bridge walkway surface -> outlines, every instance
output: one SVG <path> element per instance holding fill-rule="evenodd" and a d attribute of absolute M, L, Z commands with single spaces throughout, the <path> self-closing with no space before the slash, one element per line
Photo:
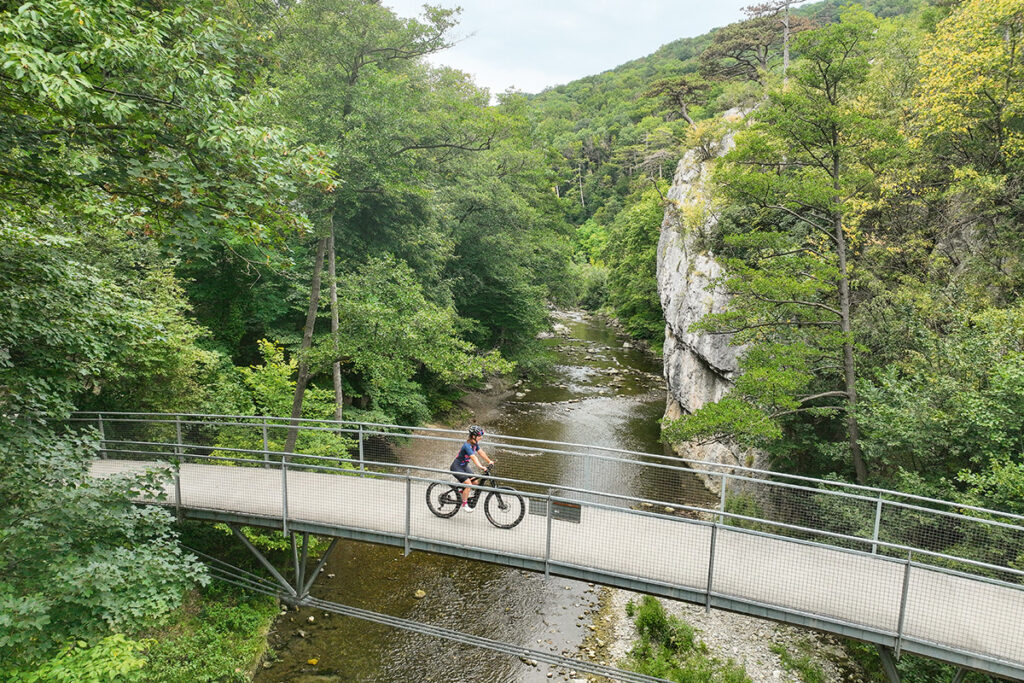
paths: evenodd
<path fill-rule="evenodd" d="M 451 481 L 441 472 L 401 466 L 388 473 L 283 470 L 274 463 L 261 466 L 227 466 L 186 462 L 177 469 L 161 504 L 176 508 L 183 516 L 375 542 L 481 560 L 621 587 L 818 629 L 933 658 L 1007 678 L 1024 680 L 1024 592 L 1020 585 L 913 561 L 911 552 L 903 558 L 780 536 L 726 522 L 729 518 L 710 515 L 700 520 L 680 515 L 671 507 L 613 505 L 579 500 L 578 522 L 553 519 L 550 494 L 522 492 L 532 512 L 515 529 L 495 529 L 480 511 L 444 519 L 432 515 L 426 504 L 426 488 L 431 481 Z M 92 461 L 92 473 L 100 477 L 169 466 L 167 462 L 104 459 Z"/>

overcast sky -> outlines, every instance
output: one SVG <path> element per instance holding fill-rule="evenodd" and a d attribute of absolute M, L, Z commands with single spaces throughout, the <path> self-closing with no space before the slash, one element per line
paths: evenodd
<path fill-rule="evenodd" d="M 660 46 L 680 38 L 698 36 L 712 29 L 743 18 L 742 9 L 756 0 L 461 0 L 434 0 L 428 4 L 463 8 L 454 37 L 461 40 L 453 47 L 431 58 L 431 63 L 448 65 L 473 74 L 475 83 L 489 88 L 494 95 L 511 88 L 530 93 L 608 70 L 628 61 L 651 54 Z M 424 0 L 381 0 L 402 17 L 419 16 Z"/>

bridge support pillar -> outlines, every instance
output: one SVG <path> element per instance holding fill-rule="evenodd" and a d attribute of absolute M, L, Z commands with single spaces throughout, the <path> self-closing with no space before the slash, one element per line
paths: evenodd
<path fill-rule="evenodd" d="M 900 683 L 900 678 L 899 673 L 896 667 L 896 660 L 891 649 L 881 645 L 877 646 L 883 668 L 890 683 Z"/>

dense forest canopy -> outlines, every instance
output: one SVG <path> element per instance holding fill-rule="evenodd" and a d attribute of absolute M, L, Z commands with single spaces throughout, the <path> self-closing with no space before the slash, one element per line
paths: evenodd
<path fill-rule="evenodd" d="M 461 72 L 431 66 L 425 58 L 448 46 L 458 12 L 428 7 L 419 19 L 403 19 L 373 0 L 311 0 L 303 3 L 19 0 L 0 4 L 0 660 L 7 676 L 57 678 L 85 665 L 127 672 L 143 667 L 143 644 L 123 639 L 179 605 L 183 588 L 206 580 L 200 563 L 179 549 L 170 517 L 124 503 L 124 490 L 156 491 L 158 476 L 94 483 L 86 473 L 96 434 L 67 435 L 60 426 L 73 410 L 183 411 L 420 423 L 449 409 L 462 393 L 496 373 L 543 373 L 544 358 L 537 342 L 551 304 L 610 311 L 633 335 L 659 347 L 665 330 L 655 278 L 657 244 L 674 168 L 687 151 L 709 162 L 722 135 L 735 133 L 736 148 L 715 164 L 717 226 L 704 247 L 726 266 L 731 310 L 699 323 L 707 333 L 731 333 L 744 347 L 743 374 L 727 399 L 665 428 L 673 440 L 727 438 L 764 449 L 779 469 L 890 485 L 1024 513 L 1024 316 L 1021 305 L 1024 154 L 1024 0 L 873 0 L 857 6 L 777 0 L 752 7 L 744 20 L 700 37 L 681 39 L 613 70 L 533 95 L 487 93 Z M 337 451 L 344 442 L 296 443 L 294 434 L 274 448 Z"/>

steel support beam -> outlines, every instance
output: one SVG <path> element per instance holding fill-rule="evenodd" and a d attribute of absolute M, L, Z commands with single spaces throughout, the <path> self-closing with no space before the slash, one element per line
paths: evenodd
<path fill-rule="evenodd" d="M 296 590 L 267 559 L 245 536 L 238 527 L 234 525 L 230 525 L 232 532 L 250 551 L 256 558 L 272 575 L 287 592 L 291 599 L 298 599 L 298 594 Z"/>
<path fill-rule="evenodd" d="M 300 599 L 305 599 L 308 595 L 310 590 L 318 575 L 340 539 L 336 537 L 332 539 L 328 548 L 321 558 L 309 577 L 302 586 L 300 595 Z"/>
<path fill-rule="evenodd" d="M 883 668 L 890 683 L 900 683 L 900 678 L 899 673 L 896 667 L 896 660 L 891 649 L 881 645 L 877 646 Z"/>

